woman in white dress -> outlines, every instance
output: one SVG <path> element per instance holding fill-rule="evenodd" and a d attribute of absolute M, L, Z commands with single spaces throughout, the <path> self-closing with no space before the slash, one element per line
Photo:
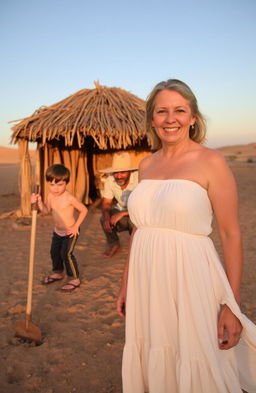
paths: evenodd
<path fill-rule="evenodd" d="M 139 169 L 139 183 L 128 200 L 129 214 L 134 225 L 130 248 L 117 305 L 119 314 L 126 317 L 126 339 L 123 356 L 122 376 L 123 380 L 123 393 L 241 393 L 243 389 L 250 393 L 256 393 L 256 326 L 242 314 L 239 307 L 242 266 L 242 248 L 238 217 L 238 202 L 236 186 L 233 176 L 223 157 L 217 152 L 201 145 L 205 138 L 205 122 L 198 108 L 196 99 L 190 88 L 183 82 L 173 79 L 157 84 L 147 99 L 147 129 L 160 150 L 142 160 Z M 224 255 L 224 270 L 209 236 L 213 213 L 216 218 Z"/>

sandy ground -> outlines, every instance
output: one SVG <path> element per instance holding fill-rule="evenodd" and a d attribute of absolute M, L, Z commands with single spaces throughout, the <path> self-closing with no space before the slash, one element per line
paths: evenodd
<path fill-rule="evenodd" d="M 121 393 L 121 361 L 124 338 L 124 322 L 116 313 L 116 299 L 127 252 L 128 233 L 121 233 L 122 250 L 111 259 L 103 259 L 102 254 L 105 247 L 105 240 L 99 224 L 100 211 L 98 207 L 91 207 L 88 216 L 82 227 L 76 250 L 82 279 L 82 287 L 71 293 L 63 293 L 57 290 L 61 284 L 57 282 L 48 286 L 42 286 L 40 281 L 50 270 L 49 247 L 52 229 L 51 218 L 38 215 L 32 313 L 32 322 L 42 330 L 43 344 L 39 346 L 21 341 L 15 337 L 15 322 L 24 319 L 24 308 L 26 304 L 27 276 L 31 224 L 30 219 L 7 217 L 0 219 L 1 246 L 0 263 L 1 282 L 0 289 L 0 343 L 1 347 L 0 366 L 0 391 L 7 393 L 73 393 Z M 256 165 L 247 163 L 231 163 L 238 185 L 240 204 L 240 217 L 245 253 L 245 264 L 242 289 L 242 311 L 256 323 L 255 285 L 256 279 L 256 244 L 255 239 L 256 217 Z M 8 167 L 3 162 L 0 166 L 0 214 L 19 208 L 19 197 L 17 191 L 17 178 L 13 175 L 18 173 L 17 165 L 9 163 Z M 215 229 L 212 236 L 220 253 L 218 238 Z M 11 185 L 9 190 L 6 186 L 9 176 Z"/>
<path fill-rule="evenodd" d="M 243 145 L 237 145 L 221 147 L 218 150 L 229 160 L 227 161 L 243 162 L 252 161 L 256 162 L 256 143 L 249 143 L 251 144 Z"/>

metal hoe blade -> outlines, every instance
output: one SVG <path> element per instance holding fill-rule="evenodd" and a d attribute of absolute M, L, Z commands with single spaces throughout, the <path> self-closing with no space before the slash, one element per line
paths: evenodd
<path fill-rule="evenodd" d="M 16 327 L 15 336 L 25 340 L 32 341 L 33 341 L 38 345 L 42 344 L 42 339 L 41 330 L 35 325 L 30 321 L 23 320 L 25 321 L 17 321 L 16 323 Z"/>

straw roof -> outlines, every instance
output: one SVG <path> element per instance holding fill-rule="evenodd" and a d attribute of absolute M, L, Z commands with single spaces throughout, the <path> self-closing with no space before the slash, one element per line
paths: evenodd
<path fill-rule="evenodd" d="M 120 88 L 101 86 L 98 82 L 94 82 L 96 89 L 85 89 L 81 90 L 59 102 L 47 107 L 41 107 L 31 116 L 23 119 L 17 124 L 12 127 L 13 132 L 11 139 L 15 144 L 20 138 L 35 142 L 40 142 L 43 146 L 47 141 L 64 139 L 66 146 L 72 146 L 76 136 L 77 141 L 79 148 L 83 145 L 87 136 L 91 136 L 99 148 L 104 150 L 109 148 L 118 149 L 125 148 L 138 144 L 146 137 L 145 122 L 145 102 L 136 96 Z"/>

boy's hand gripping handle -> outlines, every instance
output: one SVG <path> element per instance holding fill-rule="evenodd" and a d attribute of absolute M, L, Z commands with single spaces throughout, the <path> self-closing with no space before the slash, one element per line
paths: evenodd
<path fill-rule="evenodd" d="M 38 210 L 38 203 L 37 201 L 31 205 L 31 207 L 32 211 L 37 210 Z M 38 194 L 40 189 L 40 188 L 39 184 L 37 184 L 33 187 L 35 194 Z"/>

